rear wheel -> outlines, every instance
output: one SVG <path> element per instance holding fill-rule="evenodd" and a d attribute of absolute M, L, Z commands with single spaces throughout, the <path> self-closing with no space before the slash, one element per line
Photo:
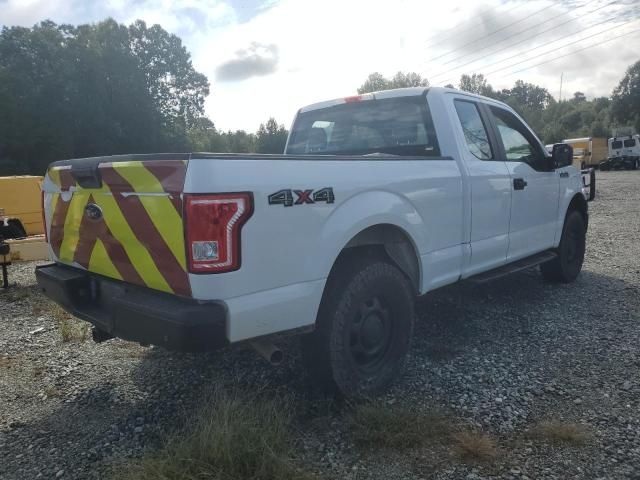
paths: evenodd
<path fill-rule="evenodd" d="M 584 259 L 586 240 L 586 231 L 584 219 L 579 211 L 573 210 L 567 214 L 560 243 L 557 252 L 558 256 L 554 259 L 539 266 L 545 280 L 555 282 L 569 283 L 574 281 L 580 273 Z"/>
<path fill-rule="evenodd" d="M 303 353 L 313 381 L 325 391 L 340 391 L 344 396 L 359 397 L 369 397 L 384 391 L 402 372 L 412 335 L 414 319 L 414 295 L 408 280 L 398 268 L 384 259 L 369 258 L 347 260 L 335 270 L 329 278 L 317 320 L 317 330 L 303 339 Z"/>

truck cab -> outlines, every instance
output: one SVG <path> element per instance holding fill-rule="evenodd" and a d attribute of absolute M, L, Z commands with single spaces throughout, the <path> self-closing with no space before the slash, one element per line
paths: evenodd
<path fill-rule="evenodd" d="M 608 158 L 604 161 L 600 163 L 600 170 L 624 169 L 635 170 L 640 168 L 640 134 L 615 137 L 608 139 Z"/>

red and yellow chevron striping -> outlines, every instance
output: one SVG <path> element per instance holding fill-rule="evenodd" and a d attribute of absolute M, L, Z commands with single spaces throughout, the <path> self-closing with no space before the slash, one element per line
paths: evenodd
<path fill-rule="evenodd" d="M 51 211 L 49 238 L 52 249 L 59 262 L 78 265 L 94 273 L 155 289 L 187 296 L 191 294 L 186 266 L 181 197 L 186 171 L 186 162 L 181 160 L 106 162 L 98 166 L 102 182 L 102 188 L 82 188 L 74 181 L 69 166 L 51 167 L 47 175 L 60 190 L 48 195 Z M 102 219 L 93 220 L 84 214 L 87 204 L 95 204 L 102 210 Z"/>

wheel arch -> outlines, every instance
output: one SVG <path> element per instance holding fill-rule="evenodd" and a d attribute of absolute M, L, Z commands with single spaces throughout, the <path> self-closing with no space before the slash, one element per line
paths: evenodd
<path fill-rule="evenodd" d="M 588 206 L 587 202 L 582 193 L 576 193 L 572 198 L 568 205 L 567 210 L 565 216 L 565 220 L 570 211 L 578 211 L 582 215 L 585 225 L 585 229 L 589 228 L 588 227 Z"/>
<path fill-rule="evenodd" d="M 398 267 L 410 282 L 416 295 L 420 290 L 422 276 L 421 265 L 417 249 L 410 235 L 402 228 L 397 225 L 386 223 L 380 223 L 365 228 L 352 237 L 343 247 L 334 261 L 329 276 L 347 259 L 352 259 L 357 256 L 369 256 L 373 258 L 385 257 Z"/>

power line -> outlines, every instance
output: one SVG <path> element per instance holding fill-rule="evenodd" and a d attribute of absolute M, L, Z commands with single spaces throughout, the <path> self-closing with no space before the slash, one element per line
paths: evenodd
<path fill-rule="evenodd" d="M 515 25 L 524 21 L 554 6 L 554 4 L 552 3 L 528 16 L 500 28 L 490 33 L 466 43 L 456 48 L 445 53 L 432 58 L 426 60 L 426 63 L 436 60 L 461 49 L 469 45 L 473 44 L 482 39 L 487 38 L 505 29 Z"/>
<path fill-rule="evenodd" d="M 473 24 L 469 25 L 464 22 L 458 24 L 450 29 L 449 28 L 449 33 L 450 33 L 463 27 L 468 27 L 474 25 L 479 25 L 485 23 L 483 20 L 472 23 Z M 449 35 L 444 38 L 442 38 L 435 43 L 427 44 L 426 43 L 425 48 L 436 46 L 441 44 L 445 42 L 456 35 L 450 35 Z M 527 4 L 524 2 L 516 4 L 514 7 L 503 11 L 492 13 L 498 13 L 503 15 L 519 8 Z M 440 34 L 435 34 L 432 36 L 427 38 L 426 41 L 428 42 L 433 39 L 440 37 Z M 489 11 L 488 9 L 485 11 Z"/>
<path fill-rule="evenodd" d="M 473 60 L 455 66 L 443 72 L 436 74 L 435 77 L 443 76 L 458 69 L 481 60 L 487 57 L 503 51 L 538 37 L 543 34 L 556 29 L 566 24 L 577 20 L 593 13 L 599 10 L 618 2 L 618 0 L 614 0 L 595 9 L 563 22 L 540 32 L 532 37 L 526 38 L 519 41 L 493 51 Z M 582 32 L 574 32 L 574 33 L 567 35 L 541 45 L 543 46 L 554 42 L 577 34 Z M 499 41 L 498 43 L 518 35 L 532 29 L 529 28 L 505 38 Z M 443 64 L 444 65 L 467 56 L 475 52 L 471 52 L 449 61 Z M 602 23 L 607 23 L 615 17 L 611 17 Z M 595 24 L 583 30 L 587 30 L 597 25 Z M 478 50 L 483 50 L 489 46 L 485 46 Z M 533 49 L 540 48 L 541 47 L 537 47 Z M 531 27 L 534 28 L 538 25 Z"/>
<path fill-rule="evenodd" d="M 590 26 L 579 32 L 576 32 L 542 44 L 536 47 L 530 49 L 526 52 L 520 52 L 513 55 L 483 66 L 483 69 L 499 64 L 517 57 L 522 57 L 523 55 L 539 49 L 569 37 L 575 36 L 602 24 L 593 24 L 595 25 Z M 616 23 L 611 27 L 569 43 L 557 47 L 556 50 L 578 43 L 583 40 L 596 36 L 616 28 L 619 28 L 636 20 L 632 19 L 621 23 Z M 462 64 L 441 74 L 434 75 L 436 77 L 443 77 L 447 74 L 483 58 L 485 58 L 493 54 L 489 54 L 476 60 Z M 608 19 L 603 24 L 607 24 L 611 20 L 617 18 L 617 15 Z"/>
<path fill-rule="evenodd" d="M 556 57 L 522 69 L 507 74 L 508 76 L 516 74 L 538 66 L 543 65 L 552 61 L 572 55 L 581 51 L 583 51 L 593 47 L 596 47 L 622 37 L 635 33 L 640 33 L 640 28 L 608 39 L 603 41 L 574 51 L 567 54 Z"/>
<path fill-rule="evenodd" d="M 507 69 L 534 59 L 541 57 L 550 53 L 556 52 L 559 49 L 553 49 L 524 60 L 515 63 L 489 72 L 486 74 L 487 76 Z M 575 44 L 583 40 L 588 40 L 586 39 L 592 38 L 606 32 L 615 27 L 613 27 L 601 32 L 585 37 L 577 41 L 572 42 L 563 46 L 562 48 Z M 584 50 L 585 48 L 574 51 L 575 52 Z M 607 40 L 601 43 L 605 43 L 611 40 Z M 632 31 L 625 34 L 632 33 Z M 620 38 L 618 37 L 612 37 L 615 38 Z"/>
<path fill-rule="evenodd" d="M 536 67 L 577 53 L 612 41 L 625 36 L 635 33 L 640 33 L 640 29 L 637 30 L 632 30 L 623 34 L 612 37 L 602 41 L 573 51 L 566 54 L 555 57 L 533 65 L 528 66 L 519 70 L 514 71 L 505 75 L 508 76 L 513 75 Z M 549 51 L 544 53 L 500 69 L 495 70 L 486 74 L 487 78 L 490 75 L 525 62 L 535 59 L 550 53 Z M 590 37 L 596 36 L 594 34 Z M 450 81 L 446 83 L 452 83 Z"/>

